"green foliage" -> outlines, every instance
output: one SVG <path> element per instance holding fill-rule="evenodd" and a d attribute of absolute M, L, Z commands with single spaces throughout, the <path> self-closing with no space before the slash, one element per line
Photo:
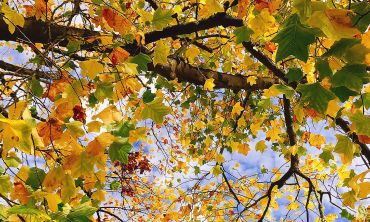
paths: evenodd
<path fill-rule="evenodd" d="M 301 23 L 298 15 L 294 14 L 289 17 L 284 24 L 282 28 L 274 38 L 272 41 L 279 44 L 278 50 L 276 54 L 276 61 L 280 61 L 286 58 L 290 55 L 292 55 L 299 59 L 303 61 L 307 61 L 308 57 L 308 46 L 314 42 L 317 34 L 317 30 L 308 27 Z"/>

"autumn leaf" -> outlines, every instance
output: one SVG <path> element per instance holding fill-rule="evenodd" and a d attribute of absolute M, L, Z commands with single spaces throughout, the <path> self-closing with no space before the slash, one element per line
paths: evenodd
<path fill-rule="evenodd" d="M 308 46 L 315 41 L 316 30 L 302 24 L 298 15 L 294 14 L 287 19 L 283 27 L 275 37 L 272 41 L 279 44 L 279 46 L 276 55 L 276 60 L 280 61 L 286 58 L 290 55 L 294 56 L 302 61 L 307 61 L 308 57 Z"/>
<path fill-rule="evenodd" d="M 314 109 L 320 113 L 324 113 L 327 109 L 329 101 L 335 99 L 335 97 L 333 93 L 329 91 L 324 88 L 318 83 L 313 83 L 315 84 L 311 84 L 299 85 L 296 90 L 302 93 L 301 102 L 309 107 Z"/>
<path fill-rule="evenodd" d="M 25 23 L 24 17 L 16 11 L 12 9 L 6 4 L 5 3 L 7 2 L 4 2 L 1 7 L 1 12 L 4 13 L 4 17 L 3 18 L 4 22 L 8 25 L 8 29 L 11 34 L 12 34 L 15 32 L 16 26 L 23 27 Z"/>
<path fill-rule="evenodd" d="M 117 12 L 110 8 L 104 8 L 102 11 L 102 15 L 105 20 L 109 26 L 122 35 L 124 35 L 130 30 L 132 25 L 130 21 L 126 18 L 118 14 Z"/>
<path fill-rule="evenodd" d="M 162 40 L 158 42 L 154 50 L 153 57 L 153 63 L 154 65 L 159 64 L 166 64 L 167 62 L 167 58 L 169 54 L 170 50 L 170 49 L 168 46 L 166 41 L 164 40 Z"/>
<path fill-rule="evenodd" d="M 163 122 L 163 117 L 168 114 L 170 113 L 171 109 L 163 104 L 163 98 L 157 97 L 152 102 L 145 104 L 143 109 L 141 113 L 141 117 L 144 119 L 151 118 L 155 123 L 160 124 Z"/>
<path fill-rule="evenodd" d="M 355 153 L 359 152 L 358 151 L 358 148 L 356 144 L 352 143 L 348 138 L 348 137 L 340 135 L 336 135 L 338 141 L 337 144 L 334 149 L 335 152 L 341 154 L 341 158 L 344 164 L 346 164 L 351 163 L 354 157 Z"/>
<path fill-rule="evenodd" d="M 215 88 L 214 79 L 212 78 L 210 78 L 206 80 L 204 84 L 204 89 L 209 91 L 213 91 L 214 86 Z"/>

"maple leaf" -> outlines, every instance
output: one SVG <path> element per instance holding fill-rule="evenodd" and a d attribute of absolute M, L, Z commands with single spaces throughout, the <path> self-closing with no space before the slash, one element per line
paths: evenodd
<path fill-rule="evenodd" d="M 356 144 L 352 143 L 348 137 L 340 135 L 336 135 L 338 141 L 334 149 L 334 151 L 340 154 L 341 154 L 341 158 L 344 164 L 346 164 L 351 163 L 354 157 L 354 154 L 358 152 L 358 148 Z"/>
<path fill-rule="evenodd" d="M 302 24 L 298 15 L 294 14 L 287 19 L 283 27 L 273 39 L 272 41 L 279 44 L 279 46 L 276 55 L 276 60 L 280 61 L 286 58 L 290 55 L 292 55 L 299 59 L 303 61 L 307 61 L 308 57 L 308 46 L 315 41 L 315 37 L 317 32 L 316 30 Z"/>
<path fill-rule="evenodd" d="M 313 83 L 315 84 L 311 84 L 299 85 L 296 90 L 302 93 L 301 102 L 303 103 L 307 103 L 307 106 L 314 109 L 318 112 L 320 113 L 324 113 L 327 109 L 329 101 L 335 99 L 335 97 L 333 93 L 329 91 L 324 88 L 318 83 Z"/>
<path fill-rule="evenodd" d="M 120 47 L 115 47 L 112 52 L 108 56 L 111 61 L 113 65 L 116 65 L 124 61 L 129 57 L 130 53 L 125 50 L 124 49 Z"/>
<path fill-rule="evenodd" d="M 1 7 L 1 12 L 5 14 L 4 15 L 3 19 L 6 24 L 8 24 L 8 29 L 11 34 L 13 34 L 15 31 L 16 26 L 18 26 L 23 27 L 25 23 L 23 16 L 16 11 L 12 9 L 4 2 Z"/>
<path fill-rule="evenodd" d="M 167 62 L 167 58 L 169 54 L 170 50 L 166 41 L 164 40 L 160 40 L 162 41 L 157 42 L 156 46 L 154 50 L 153 57 L 153 63 L 154 65 L 159 64 L 166 64 Z"/>
<path fill-rule="evenodd" d="M 158 8 L 154 13 L 152 21 L 153 26 L 158 30 L 162 30 L 162 29 L 170 24 L 172 20 L 173 20 L 172 15 L 173 14 L 171 10 L 169 10 Z"/>
<path fill-rule="evenodd" d="M 144 119 L 151 118 L 155 123 L 160 124 L 163 122 L 163 117 L 168 114 L 170 113 L 171 109 L 163 104 L 163 98 L 159 97 L 156 97 L 152 102 L 145 104 L 143 109 L 141 113 L 141 117 Z"/>
<path fill-rule="evenodd" d="M 130 30 L 132 25 L 130 21 L 126 18 L 118 14 L 118 12 L 110 8 L 104 8 L 102 11 L 102 15 L 105 20 L 109 26 L 122 35 L 124 35 Z"/>
<path fill-rule="evenodd" d="M 215 88 L 214 79 L 212 78 L 210 78 L 206 80 L 204 84 L 204 89 L 209 91 L 213 91 L 214 86 Z"/>

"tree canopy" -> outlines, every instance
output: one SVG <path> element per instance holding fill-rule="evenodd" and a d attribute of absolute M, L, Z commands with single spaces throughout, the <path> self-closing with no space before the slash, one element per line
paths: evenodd
<path fill-rule="evenodd" d="M 333 221 L 337 219 L 366 221 L 370 207 L 370 141 L 370 30 L 370 3 L 366 1 L 339 0 L 325 1 L 303 0 L 75 0 L 2 0 L 0 7 L 0 211 L 0 221 L 231 221 Z"/>

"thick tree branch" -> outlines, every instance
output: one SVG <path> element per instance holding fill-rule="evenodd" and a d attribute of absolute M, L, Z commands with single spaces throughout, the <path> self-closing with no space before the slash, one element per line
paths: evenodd
<path fill-rule="evenodd" d="M 214 71 L 208 69 L 204 69 L 192 66 L 184 62 L 173 59 L 169 59 L 170 65 L 166 65 L 158 64 L 154 67 L 152 63 L 148 64 L 148 69 L 157 73 L 161 75 L 170 80 L 178 79 L 179 82 L 187 82 L 198 85 L 204 85 L 205 81 L 210 78 L 214 78 L 215 88 L 225 88 L 233 90 L 238 91 L 242 89 L 247 90 L 251 90 L 266 89 L 273 85 L 276 81 L 275 79 L 266 77 L 267 78 L 258 78 L 257 83 L 251 86 L 247 81 L 247 76 L 226 74 Z"/>
<path fill-rule="evenodd" d="M 224 12 L 220 12 L 215 14 L 209 18 L 198 21 L 186 23 L 187 24 L 181 24 L 168 27 L 160 31 L 155 31 L 145 34 L 145 40 L 146 44 L 154 42 L 159 40 L 163 38 L 173 37 L 174 38 L 179 35 L 190 34 L 195 32 L 212 28 L 220 26 L 227 27 L 234 26 L 236 27 L 243 26 L 243 21 L 228 15 Z"/>

